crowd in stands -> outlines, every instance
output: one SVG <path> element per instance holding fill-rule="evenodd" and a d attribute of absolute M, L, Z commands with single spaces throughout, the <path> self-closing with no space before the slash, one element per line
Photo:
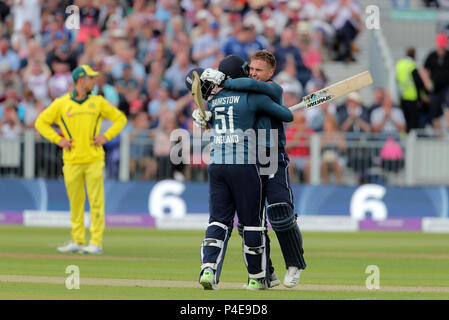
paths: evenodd
<path fill-rule="evenodd" d="M 267 49 L 275 55 L 277 62 L 274 78 L 284 89 L 284 101 L 287 106 L 298 103 L 303 96 L 329 84 L 321 62 L 330 60 L 348 63 L 356 60 L 358 51 L 354 41 L 362 29 L 362 8 L 359 0 L 102 0 L 0 0 L 0 137 L 19 137 L 25 128 L 32 128 L 37 115 L 56 98 L 72 90 L 73 86 L 71 72 L 78 64 L 87 64 L 100 73 L 94 93 L 104 95 L 109 102 L 124 112 L 128 118 L 127 131 L 134 146 L 131 150 L 131 178 L 136 171 L 142 179 L 164 178 L 164 172 L 173 175 L 168 158 L 170 151 L 169 133 L 175 128 L 192 129 L 191 113 L 194 106 L 193 99 L 185 86 L 184 78 L 187 72 L 196 66 L 216 68 L 220 60 L 228 54 L 237 54 L 246 59 L 257 49 Z M 323 155 L 326 163 L 333 166 L 337 182 L 341 182 L 341 171 L 335 163 L 342 165 L 341 157 L 346 147 L 340 134 L 347 132 L 404 132 L 406 125 L 401 109 L 394 107 L 388 92 L 379 88 L 375 106 L 364 106 L 358 93 L 351 94 L 344 105 L 338 106 L 332 103 L 303 114 L 297 112 L 295 121 L 287 129 L 288 139 L 306 142 L 312 132 L 330 132 L 333 139 L 323 141 Z M 308 147 L 287 143 L 294 167 L 305 170 L 305 182 L 308 178 Z M 109 177 L 116 178 L 119 142 L 119 136 L 104 146 L 111 164 L 108 169 Z M 141 142 L 149 139 L 153 142 L 140 147 Z M 68 29 L 78 22 L 80 28 Z M 327 175 L 327 168 L 323 168 L 323 174 Z"/>

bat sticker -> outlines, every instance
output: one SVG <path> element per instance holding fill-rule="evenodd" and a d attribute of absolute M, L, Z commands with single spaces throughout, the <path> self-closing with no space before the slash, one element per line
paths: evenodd
<path fill-rule="evenodd" d="M 303 102 L 306 104 L 305 108 L 309 108 L 326 102 L 330 100 L 335 96 L 327 91 L 329 90 L 324 89 L 324 90 L 319 91 L 311 94 L 303 98 Z"/>

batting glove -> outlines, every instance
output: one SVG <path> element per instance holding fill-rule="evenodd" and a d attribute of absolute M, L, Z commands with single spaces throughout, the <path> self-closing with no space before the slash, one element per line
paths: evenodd
<path fill-rule="evenodd" d="M 210 68 L 206 68 L 202 73 L 200 79 L 203 81 L 208 81 L 218 86 L 220 86 L 223 82 L 225 79 L 225 74 L 220 71 Z"/>
<path fill-rule="evenodd" d="M 209 111 L 205 111 L 205 115 L 203 116 L 199 109 L 195 109 L 192 114 L 192 117 L 195 125 L 200 128 L 205 128 L 208 122 L 211 118 L 212 117 L 212 113 Z"/>

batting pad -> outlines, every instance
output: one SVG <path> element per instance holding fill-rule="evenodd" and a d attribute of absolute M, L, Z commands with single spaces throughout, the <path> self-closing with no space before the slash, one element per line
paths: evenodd
<path fill-rule="evenodd" d="M 266 277 L 266 268 L 267 262 L 266 251 L 266 234 L 265 236 L 266 227 L 257 227 L 243 226 L 243 235 L 242 239 L 243 243 L 243 255 L 249 278 L 255 279 L 264 278 Z"/>
<path fill-rule="evenodd" d="M 291 266 L 297 267 L 305 270 L 306 264 L 303 257 L 302 238 L 299 228 L 296 222 L 296 218 L 290 205 L 286 203 L 276 203 L 268 206 L 267 210 L 268 218 L 272 227 L 275 232 L 278 239 L 285 262 L 287 268 Z"/>
<path fill-rule="evenodd" d="M 232 229 L 232 225 L 228 226 L 219 222 L 211 222 L 208 226 L 206 230 L 205 238 L 202 242 L 201 249 L 201 260 L 202 264 L 201 269 L 210 268 L 215 271 L 215 277 L 216 283 L 218 283 L 222 268 L 224 258 L 226 253 L 228 241 L 231 235 Z"/>

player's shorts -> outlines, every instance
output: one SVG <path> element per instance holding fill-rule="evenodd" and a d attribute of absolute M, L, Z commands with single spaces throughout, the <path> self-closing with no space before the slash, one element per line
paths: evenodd
<path fill-rule="evenodd" d="M 277 171 L 275 175 L 271 177 L 267 176 L 263 176 L 265 180 L 264 181 L 264 191 L 268 204 L 282 203 L 286 203 L 290 204 L 293 209 L 294 207 L 294 201 L 293 194 L 290 183 L 289 172 L 289 166 L 288 162 L 286 166 L 280 164 Z"/>
<path fill-rule="evenodd" d="M 261 226 L 263 217 L 263 205 L 262 182 L 257 165 L 251 164 L 230 165 L 228 164 L 212 164 L 208 166 L 209 182 L 209 197 L 210 221 L 217 221 L 226 225 L 234 219 L 235 212 L 237 211 L 238 218 L 241 223 L 246 226 Z"/>

